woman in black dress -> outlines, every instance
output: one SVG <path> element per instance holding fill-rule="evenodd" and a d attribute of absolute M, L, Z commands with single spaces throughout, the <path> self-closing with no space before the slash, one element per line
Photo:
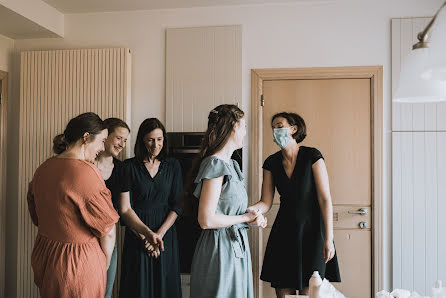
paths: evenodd
<path fill-rule="evenodd" d="M 125 147 L 130 131 L 129 127 L 123 120 L 116 118 L 109 118 L 104 120 L 104 125 L 108 130 L 108 136 L 104 144 L 105 151 L 101 152 L 95 162 L 101 173 L 107 187 L 111 192 L 111 197 L 114 208 L 118 211 L 120 193 L 129 191 L 125 176 L 123 162 L 116 158 Z M 107 271 L 107 282 L 105 298 L 111 298 L 116 273 L 117 263 L 117 245 L 115 244 L 111 260 L 110 265 Z"/>
<path fill-rule="evenodd" d="M 321 277 L 336 282 L 341 281 L 333 239 L 333 211 L 327 171 L 322 155 L 317 149 L 300 145 L 306 135 L 306 128 L 304 120 L 298 115 L 294 113 L 280 113 L 273 116 L 271 123 L 273 130 L 274 141 L 282 149 L 267 158 L 263 166 L 263 180 L 261 197 L 260 201 L 247 209 L 267 213 L 271 208 L 276 187 L 280 195 L 280 207 L 269 237 L 264 257 L 261 280 L 268 282 L 275 288 L 277 297 L 282 298 L 286 295 L 295 295 L 297 289 L 302 294 L 308 294 L 308 284 L 313 271 L 319 271 Z"/>
<path fill-rule="evenodd" d="M 180 164 L 176 159 L 166 157 L 167 153 L 167 145 L 166 132 L 163 124 L 157 119 L 152 118 L 144 120 L 139 128 L 135 148 L 135 157 L 125 161 L 127 173 L 130 183 L 130 193 L 121 194 L 120 212 L 122 221 L 130 229 L 126 229 L 122 259 L 122 265 L 120 291 L 120 297 L 169 298 L 177 297 L 181 298 L 181 289 L 178 244 L 175 226 L 175 222 L 181 211 L 179 203 L 182 192 L 182 176 Z M 146 236 L 140 231 L 146 231 L 159 242 L 153 246 L 153 241 L 145 242 Z"/>

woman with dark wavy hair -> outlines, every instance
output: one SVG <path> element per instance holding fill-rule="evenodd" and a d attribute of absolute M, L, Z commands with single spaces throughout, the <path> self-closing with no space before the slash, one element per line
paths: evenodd
<path fill-rule="evenodd" d="M 268 212 L 272 207 L 275 189 L 280 193 L 280 207 L 269 237 L 264 258 L 262 272 L 260 277 L 262 281 L 270 282 L 278 298 L 283 298 L 287 295 L 295 295 L 297 289 L 302 294 L 307 294 L 310 277 L 314 271 L 319 271 L 322 277 L 335 282 L 340 281 L 340 277 L 335 248 L 333 241 L 333 210 L 327 171 L 322 154 L 318 149 L 304 146 L 300 144 L 306 137 L 306 126 L 303 118 L 297 114 L 284 112 L 273 115 L 271 122 L 274 141 L 281 150 L 269 156 L 265 161 L 263 167 L 263 178 L 261 200 L 256 204 L 247 209 L 264 213 Z"/>
<path fill-rule="evenodd" d="M 175 225 L 175 221 L 181 213 L 179 202 L 182 192 L 182 176 L 180 164 L 176 159 L 167 157 L 167 138 L 164 126 L 157 118 L 150 118 L 143 121 L 139 128 L 135 145 L 135 157 L 125 161 L 127 175 L 130 181 L 130 192 L 121 194 L 120 209 L 122 222 L 130 229 L 126 229 L 122 261 L 120 297 L 169 298 L 181 298 L 181 288 L 178 243 Z M 147 238 L 148 234 L 156 243 Z"/>
<path fill-rule="evenodd" d="M 119 217 L 113 207 L 110 194 L 98 169 L 93 163 L 98 154 L 104 150 L 104 142 L 107 137 L 107 130 L 99 116 L 93 113 L 84 113 L 70 120 L 63 134 L 55 136 L 53 150 L 57 155 L 45 161 L 36 171 L 30 184 L 27 197 L 29 210 L 33 223 L 39 228 L 31 258 L 35 282 L 39 289 L 41 297 L 87 297 L 104 298 L 106 282 L 106 272 L 109 265 L 115 241 L 115 224 Z"/>
<path fill-rule="evenodd" d="M 190 296 L 196 298 L 226 298 L 230 297 L 253 298 L 252 267 L 247 234 L 248 222 L 264 227 L 266 223 L 258 212 L 247 213 L 248 199 L 244 183 L 244 177 L 237 162 L 231 158 L 234 151 L 242 147 L 246 131 L 244 112 L 235 105 L 220 105 L 209 112 L 208 127 L 204 137 L 200 153 L 199 168 L 192 169 L 196 185 L 194 196 L 199 200 L 198 215 L 198 222 L 203 229 L 196 246 L 192 262 L 191 273 L 191 289 Z"/>

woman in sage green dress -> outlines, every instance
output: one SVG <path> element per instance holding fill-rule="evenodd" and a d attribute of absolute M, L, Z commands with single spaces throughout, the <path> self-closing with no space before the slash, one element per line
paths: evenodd
<path fill-rule="evenodd" d="M 191 275 L 191 291 L 190 296 L 196 298 L 253 298 L 252 270 L 248 239 L 247 235 L 248 223 L 265 228 L 266 222 L 261 214 L 255 211 L 247 214 L 248 199 L 245 188 L 243 175 L 237 162 L 231 159 L 233 152 L 242 147 L 246 129 L 243 111 L 233 105 L 220 105 L 211 111 L 209 115 L 208 128 L 204 137 L 200 155 L 200 161 L 199 168 L 193 170 L 196 186 L 194 196 L 199 199 L 198 216 L 198 222 L 203 230 L 197 243 L 192 262 Z"/>

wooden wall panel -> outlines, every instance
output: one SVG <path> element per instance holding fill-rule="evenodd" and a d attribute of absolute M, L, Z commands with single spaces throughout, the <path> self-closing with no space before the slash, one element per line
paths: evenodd
<path fill-rule="evenodd" d="M 97 113 L 104 119 L 110 117 L 117 117 L 129 122 L 130 90 L 130 71 L 131 57 L 129 49 L 121 48 L 111 49 L 93 49 L 21 52 L 20 93 L 19 177 L 18 225 L 19 229 L 18 243 L 17 282 L 17 297 L 38 297 L 38 291 L 33 282 L 33 275 L 30 262 L 30 257 L 37 231 L 32 223 L 27 209 L 26 194 L 29 183 L 35 170 L 43 161 L 52 156 L 52 140 L 54 136 L 62 132 L 70 119 L 78 114 L 91 111 Z M 123 238 L 123 232 L 120 227 L 117 238 L 121 248 Z M 117 298 L 117 286 L 114 292 Z M 127 153 L 122 153 L 122 158 Z"/>
<path fill-rule="evenodd" d="M 443 182 L 446 178 L 446 159 L 443 154 L 446 149 L 446 117 L 442 116 L 446 113 L 446 102 L 421 104 L 392 103 L 392 172 L 393 256 L 393 287 L 414 290 L 423 295 L 430 295 L 433 283 L 438 279 L 446 280 L 446 258 L 441 255 L 446 249 L 446 232 L 443 228 L 446 223 L 443 215 L 446 211 L 446 204 L 444 200 L 446 193 L 446 188 Z M 423 29 L 431 18 L 405 18 L 392 20 L 392 89 L 394 93 L 398 83 L 400 69 L 404 59 L 416 41 L 417 33 Z"/>
<path fill-rule="evenodd" d="M 423 133 L 413 133 L 412 140 L 413 138 L 413 172 L 413 192 L 413 232 L 412 236 L 413 250 L 412 249 L 413 257 L 413 284 L 415 289 L 421 289 L 425 288 L 426 267 L 424 258 L 419 256 L 426 256 L 426 246 L 424 241 L 419 241 L 419 239 L 424 239 L 426 230 L 426 222 L 425 217 L 427 209 L 426 208 L 426 183 L 420 183 L 417 181 L 424 181 L 425 177 L 425 168 L 424 166 L 426 162 L 425 151 L 425 145 L 426 135 Z"/>
<path fill-rule="evenodd" d="M 393 132 L 393 268 L 393 287 L 414 290 L 423 295 L 430 294 L 430 288 L 437 279 L 446 278 L 446 259 L 442 253 L 446 248 L 446 232 L 444 228 L 446 221 L 443 215 L 446 210 L 444 199 L 446 195 L 446 187 L 443 182 L 446 178 L 446 159 L 443 153 L 446 149 L 446 132 Z"/>
<path fill-rule="evenodd" d="M 437 164 L 439 165 L 437 168 L 437 178 L 440 183 L 437 186 L 438 210 L 442 210 L 441 216 L 438 216 L 438 232 L 442 234 L 438 238 L 438 258 L 437 262 L 438 266 L 438 274 L 437 278 L 441 280 L 446 281 L 446 257 L 444 253 L 446 250 L 446 239 L 444 229 L 446 226 L 446 216 L 444 216 L 444 210 L 446 210 L 446 183 L 444 183 L 446 180 L 446 155 L 444 154 L 446 151 L 446 132 L 437 132 Z"/>
<path fill-rule="evenodd" d="M 167 29 L 166 38 L 166 127 L 168 131 L 177 131 L 200 132 L 206 130 L 209 110 L 222 103 L 241 104 L 242 81 L 241 77 L 242 63 L 241 25 L 229 26 L 202 27 L 192 28 L 177 28 Z"/>
<path fill-rule="evenodd" d="M 402 147 L 401 142 L 401 133 L 392 133 L 392 259 L 393 283 L 393 287 L 397 288 L 401 288 L 402 280 L 402 270 L 401 266 L 402 262 L 402 220 L 402 196 L 401 192 L 402 186 L 402 158 L 401 153 Z"/>
<path fill-rule="evenodd" d="M 404 167 L 402 173 L 402 190 L 401 188 L 403 201 L 402 208 L 402 219 L 401 224 L 404 230 L 402 236 L 402 263 L 401 265 L 403 274 L 402 277 L 402 288 L 409 288 L 413 283 L 413 262 L 414 258 L 413 251 L 414 242 L 413 235 L 413 217 L 414 213 L 413 206 L 413 170 L 413 161 L 414 157 L 412 143 L 413 145 L 413 133 L 407 133 L 402 135 L 401 140 L 402 147 L 405 149 L 401 151 Z"/>
<path fill-rule="evenodd" d="M 6 217 L 6 157 L 7 159 L 6 152 L 7 145 L 6 141 L 7 127 L 7 104 L 8 100 L 7 97 L 8 93 L 7 88 L 8 84 L 7 73 L 0 70 L 0 297 L 3 297 L 5 289 L 5 251 Z"/>
<path fill-rule="evenodd" d="M 442 215 L 446 210 L 438 210 L 438 203 L 439 199 L 437 189 L 440 181 L 438 179 L 437 172 L 438 168 L 446 167 L 446 163 L 442 165 L 438 163 L 437 158 L 438 151 L 437 148 L 437 133 L 433 132 L 427 132 L 425 135 L 425 149 L 426 161 L 424 165 L 425 177 L 425 181 L 414 181 L 414 183 L 426 183 L 426 198 L 425 202 L 426 206 L 426 214 L 424 215 L 426 222 L 425 239 L 414 239 L 417 241 L 424 241 L 426 245 L 426 255 L 414 256 L 417 258 L 425 257 L 426 268 L 425 285 L 426 290 L 423 294 L 430 294 L 430 289 L 438 277 L 439 270 L 446 270 L 446 268 L 438 268 L 438 239 L 442 237 L 446 237 L 446 231 L 443 226 L 439 231 L 438 221 L 438 217 Z"/>

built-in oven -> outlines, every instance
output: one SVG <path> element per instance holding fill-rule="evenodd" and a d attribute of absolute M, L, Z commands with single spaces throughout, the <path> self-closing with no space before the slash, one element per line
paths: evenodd
<path fill-rule="evenodd" d="M 198 203 L 198 199 L 194 198 L 190 193 L 184 193 L 186 197 L 182 199 L 189 201 L 189 207 L 193 210 L 189 210 L 182 215 L 178 220 L 176 224 L 177 232 L 179 243 L 180 265 L 181 274 L 190 274 L 191 270 L 191 263 L 196 244 L 201 232 L 201 229 L 197 221 Z M 169 155 L 179 160 L 182 170 L 183 182 L 186 182 L 194 163 L 198 156 L 204 135 L 204 133 L 198 132 L 167 132 L 169 151 Z M 242 168 L 242 148 L 233 153 L 232 158 L 236 160 Z"/>

